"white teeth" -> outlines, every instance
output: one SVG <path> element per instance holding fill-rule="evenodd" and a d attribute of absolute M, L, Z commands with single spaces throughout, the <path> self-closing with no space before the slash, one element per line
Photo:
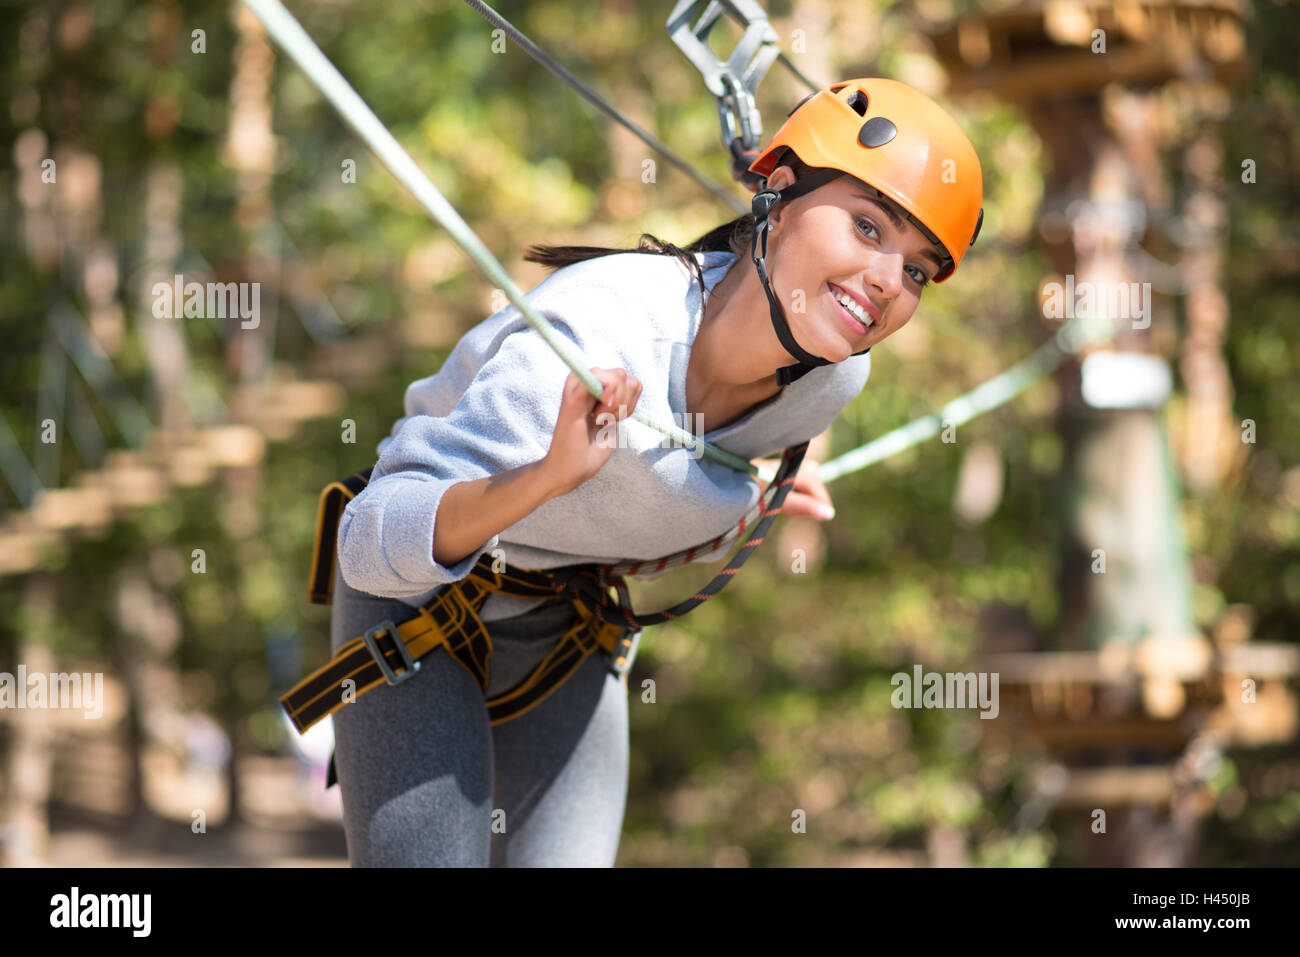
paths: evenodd
<path fill-rule="evenodd" d="M 836 295 L 835 298 L 840 303 L 865 326 L 870 327 L 873 323 L 866 313 L 862 306 L 850 297 L 846 295 Z"/>

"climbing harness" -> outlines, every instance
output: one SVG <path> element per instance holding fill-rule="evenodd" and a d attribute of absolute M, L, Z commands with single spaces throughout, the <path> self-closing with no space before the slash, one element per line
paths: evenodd
<path fill-rule="evenodd" d="M 728 535 L 653 562 L 631 562 L 618 565 L 580 564 L 545 570 L 495 570 L 492 557 L 484 554 L 466 577 L 444 586 L 407 621 L 380 621 L 339 648 L 328 662 L 280 696 L 280 704 L 299 733 L 383 684 L 397 686 L 414 677 L 424 656 L 442 647 L 472 675 L 485 696 L 490 723 L 494 726 L 511 720 L 533 708 L 560 687 L 596 649 L 608 655 L 611 669 L 625 684 L 645 627 L 678 618 L 722 590 L 761 542 L 789 492 L 809 444 L 805 442 L 785 449 L 776 476 L 760 497 L 756 508 L 762 517 L 749 538 L 723 570 L 691 597 L 663 611 L 646 615 L 635 614 L 623 576 L 653 566 L 656 572 L 715 550 L 746 529 L 748 514 Z M 493 592 L 521 598 L 565 599 L 572 603 L 578 617 L 547 657 L 511 689 L 486 699 L 493 643 L 479 611 Z M 370 483 L 371 468 L 325 487 L 321 495 L 309 587 L 309 601 L 330 604 L 336 563 L 337 526 L 345 506 Z M 326 787 L 338 780 L 332 756 Z M 617 600 L 608 593 L 611 587 L 619 594 Z"/>
<path fill-rule="evenodd" d="M 519 598 L 561 598 L 565 583 L 574 575 L 589 573 L 584 565 L 543 572 L 519 570 L 495 572 L 490 555 L 483 555 L 467 577 L 441 590 L 410 619 L 399 624 L 384 619 L 341 647 L 330 661 L 281 697 L 281 703 L 300 733 L 383 682 L 397 686 L 415 675 L 424 655 L 441 646 L 465 667 L 487 693 L 492 645 L 478 613 L 489 595 L 497 592 Z M 486 702 L 493 726 L 518 716 L 544 699 L 598 646 L 613 655 L 612 671 L 624 676 L 633 659 L 639 632 L 597 619 L 580 597 L 571 596 L 579 617 L 545 661 L 513 689 Z M 345 505 L 369 483 L 371 468 L 325 487 L 321 497 L 309 589 L 311 602 L 330 604 L 336 559 L 337 524 Z"/>
<path fill-rule="evenodd" d="M 441 646 L 471 674 L 486 696 L 493 643 L 478 613 L 492 592 L 527 598 L 558 598 L 567 573 L 586 572 L 581 566 L 544 573 L 519 570 L 495 572 L 489 555 L 482 556 L 466 578 L 443 588 L 410 618 L 396 624 L 391 618 L 374 623 L 364 634 L 343 644 L 329 661 L 281 696 L 280 704 L 299 733 L 385 683 L 397 687 L 417 675 L 423 657 Z M 486 701 L 490 724 L 495 726 L 527 712 L 554 691 L 599 647 L 610 655 L 611 669 L 624 681 L 634 659 L 641 632 L 598 620 L 579 597 L 571 598 L 578 617 L 539 666 L 511 689 Z M 315 604 L 331 603 L 338 522 L 345 506 L 368 484 L 372 468 L 327 486 L 321 495 L 308 598 Z M 337 783 L 335 755 L 331 752 L 325 788 Z"/>

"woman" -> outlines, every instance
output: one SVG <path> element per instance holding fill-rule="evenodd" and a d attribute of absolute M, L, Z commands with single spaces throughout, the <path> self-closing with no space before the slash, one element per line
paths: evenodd
<path fill-rule="evenodd" d="M 979 231 L 982 187 L 979 159 L 957 124 L 935 102 L 894 80 L 860 79 L 834 85 L 803 100 L 750 168 L 767 179 L 751 214 L 724 224 L 682 250 L 652 239 L 636 251 L 575 247 L 534 249 L 529 259 L 560 268 L 529 293 L 529 299 L 590 361 L 605 390 L 598 401 L 512 306 L 467 332 L 438 373 L 407 388 L 406 413 L 383 444 L 370 483 L 346 508 L 339 523 L 332 642 L 335 649 L 383 619 L 400 623 L 431 598 L 465 577 L 485 553 L 521 570 L 660 557 L 727 532 L 758 499 L 761 483 L 624 418 L 638 407 L 660 422 L 689 422 L 693 432 L 746 459 L 775 453 L 819 435 L 867 382 L 870 348 L 908 323 L 928 282 L 948 279 Z M 628 788 L 627 687 L 601 654 L 591 654 L 564 684 L 526 713 L 503 724 L 489 724 L 482 687 L 443 649 L 433 650 L 409 682 L 379 688 L 335 713 L 336 761 L 352 865 L 613 865 Z M 546 656 L 577 614 L 566 600 L 492 594 L 480 612 L 492 638 L 490 696 L 509 688 Z M 820 518 L 831 502 L 812 465 L 800 471 L 782 512 Z M 695 560 L 722 558 L 722 548 Z"/>

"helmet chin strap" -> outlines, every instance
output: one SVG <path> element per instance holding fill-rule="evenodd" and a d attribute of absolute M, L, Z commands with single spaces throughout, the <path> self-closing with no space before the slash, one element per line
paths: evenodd
<path fill-rule="evenodd" d="M 833 364 L 831 360 L 807 352 L 795 340 L 783 310 L 772 289 L 765 264 L 771 212 L 779 202 L 792 200 L 821 186 L 844 174 L 838 169 L 823 169 L 794 183 L 782 190 L 764 189 L 757 193 L 752 202 L 755 225 L 751 247 L 751 255 L 767 298 L 772 324 L 783 347 L 800 361 L 777 370 L 778 385 L 784 387 L 818 366 Z M 852 355 L 860 355 L 870 352 L 869 348 Z M 759 253 L 760 237 L 762 249 Z"/>

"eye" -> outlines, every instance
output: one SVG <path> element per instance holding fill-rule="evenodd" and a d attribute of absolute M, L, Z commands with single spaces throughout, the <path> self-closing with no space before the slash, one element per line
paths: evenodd
<path fill-rule="evenodd" d="M 856 218 L 856 224 L 860 227 L 864 225 L 870 229 L 875 238 L 880 238 L 879 232 L 875 225 L 870 220 L 862 218 Z"/>
<path fill-rule="evenodd" d="M 929 280 L 924 270 L 916 266 L 909 266 L 908 268 L 915 270 L 913 277 L 919 286 L 923 287 L 927 285 Z"/>

